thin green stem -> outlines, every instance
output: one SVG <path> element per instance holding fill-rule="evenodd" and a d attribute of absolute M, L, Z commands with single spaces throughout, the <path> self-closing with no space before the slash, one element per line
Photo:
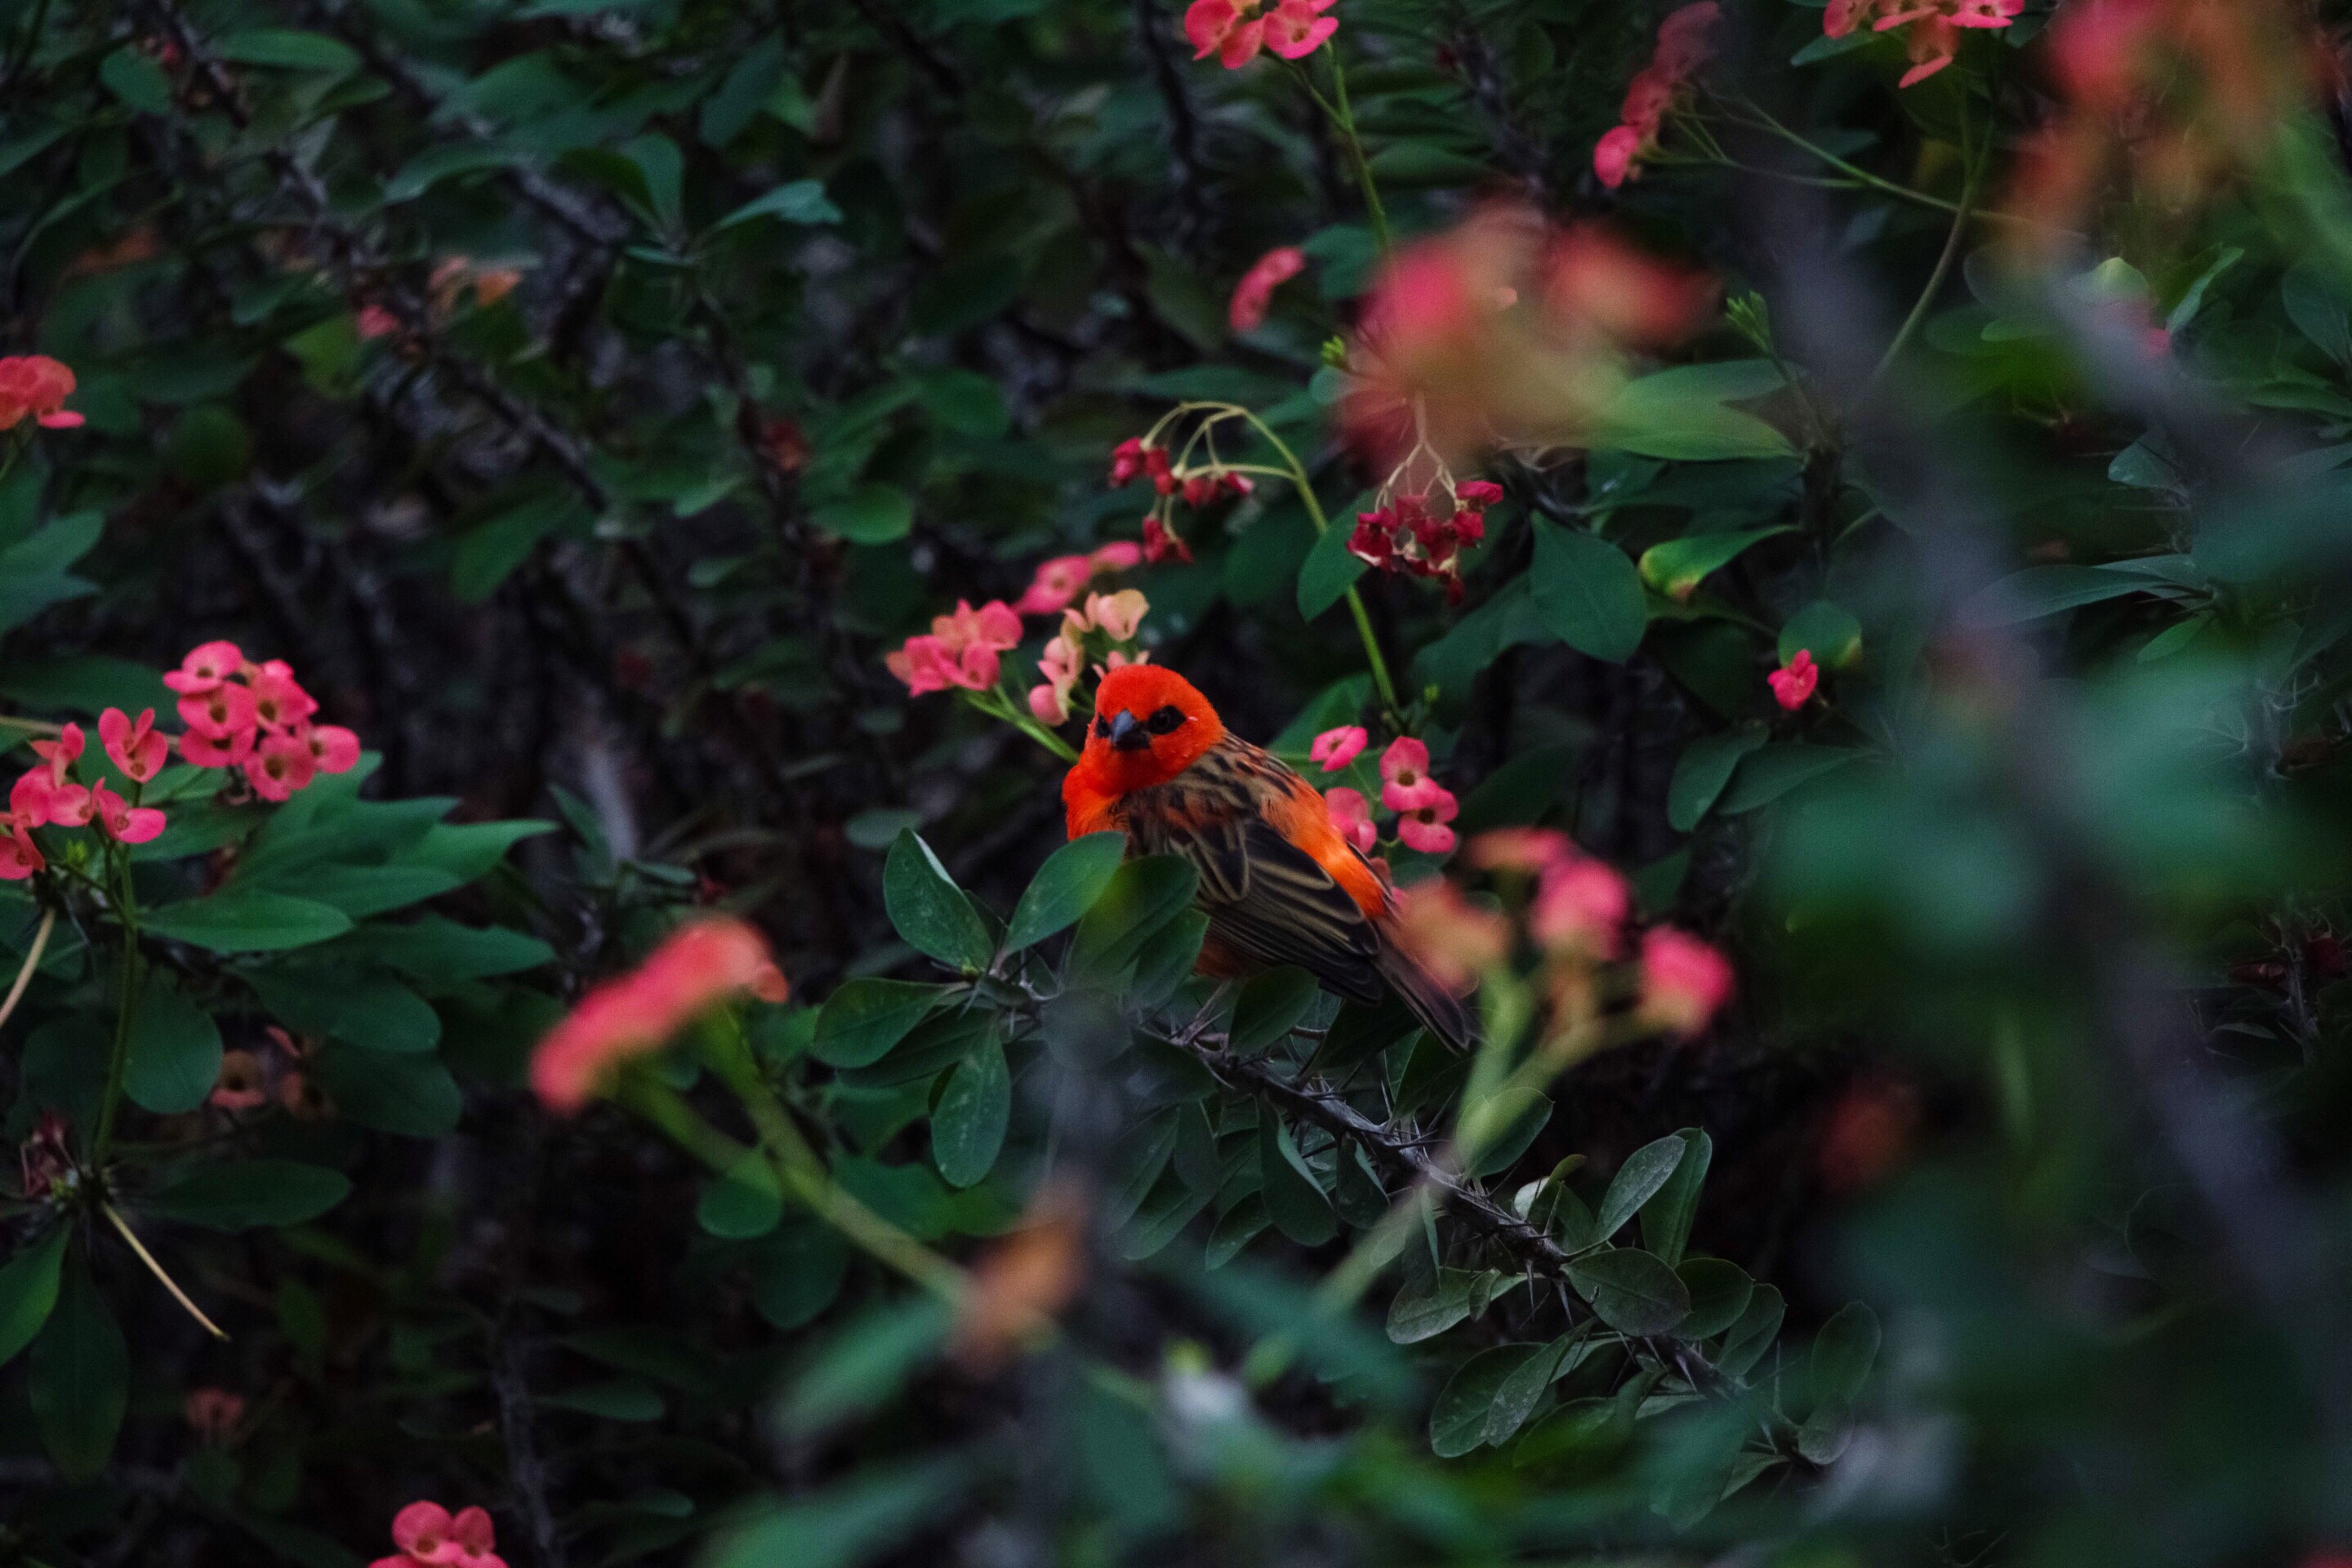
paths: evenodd
<path fill-rule="evenodd" d="M 1985 160 L 1984 148 L 1970 161 L 1969 174 L 1944 247 L 1926 285 L 1872 374 L 1872 384 L 1883 378 L 1914 337 L 1948 279 L 1958 258 L 1962 241 L 1970 222 Z M 1990 138 L 1988 133 L 1985 147 L 1989 149 Z"/>
<path fill-rule="evenodd" d="M 1031 716 L 1023 712 L 1002 690 L 992 689 L 984 693 L 970 693 L 970 701 L 980 710 L 1011 724 L 1065 762 L 1076 763 L 1079 753 L 1058 735 L 1042 726 Z"/>
<path fill-rule="evenodd" d="M 123 943 L 118 980 L 118 1018 L 109 1058 L 105 1085 L 91 1148 L 92 1163 L 101 1163 L 109 1147 L 122 1091 L 129 1044 L 135 1016 L 139 951 L 137 910 L 127 854 L 117 846 L 109 846 L 110 868 L 115 889 L 114 908 Z"/>
<path fill-rule="evenodd" d="M 1379 251 L 1385 256 L 1391 248 L 1391 238 L 1385 214 L 1361 140 L 1353 121 L 1343 63 L 1336 47 L 1321 51 L 1328 56 L 1333 76 L 1337 126 L 1349 146 Z"/>
<path fill-rule="evenodd" d="M 1885 194 L 1949 213 L 1961 212 L 1961 204 L 1930 195 L 1877 175 L 1833 153 L 1777 121 L 1767 110 L 1746 102 L 1738 105 L 1746 117 L 1741 122 L 1778 136 L 1862 184 Z"/>

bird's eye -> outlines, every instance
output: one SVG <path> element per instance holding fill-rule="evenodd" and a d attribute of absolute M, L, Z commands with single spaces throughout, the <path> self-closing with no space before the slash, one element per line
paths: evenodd
<path fill-rule="evenodd" d="M 1110 727 L 1107 718 L 1098 715 L 1093 726 L 1094 733 L 1098 736 L 1108 738 L 1110 732 Z"/>
<path fill-rule="evenodd" d="M 1166 706 L 1152 714 L 1146 722 L 1146 729 L 1153 734 L 1161 735 L 1171 733 L 1185 722 L 1185 715 L 1175 706 Z"/>

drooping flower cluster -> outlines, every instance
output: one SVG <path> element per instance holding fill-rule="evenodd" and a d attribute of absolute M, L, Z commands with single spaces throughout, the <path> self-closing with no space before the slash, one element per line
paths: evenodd
<path fill-rule="evenodd" d="M 1809 649 L 1800 649 L 1784 667 L 1769 673 L 1766 679 L 1776 701 L 1785 710 L 1793 711 L 1801 708 L 1814 693 L 1820 680 L 1820 670 Z"/>
<path fill-rule="evenodd" d="M 1621 109 L 1621 123 L 1601 137 L 1594 151 L 1594 172 L 1612 190 L 1638 173 L 1638 159 L 1655 147 L 1664 117 L 1684 91 L 1691 77 L 1713 52 L 1709 34 L 1721 15 L 1717 0 L 1697 0 L 1673 12 L 1662 22 L 1652 61 L 1632 79 Z"/>
<path fill-rule="evenodd" d="M 1327 42 L 1338 30 L 1338 18 L 1328 16 L 1337 0 L 1280 0 L 1271 10 L 1260 14 L 1260 0 L 1194 0 L 1185 12 L 1182 24 L 1185 37 L 1196 47 L 1196 60 L 1215 54 L 1227 69 L 1237 69 L 1255 59 L 1262 47 L 1290 60 L 1302 59 Z"/>
<path fill-rule="evenodd" d="M 179 742 L 184 762 L 204 768 L 239 768 L 257 795 L 280 803 L 312 783 L 318 774 L 347 772 L 361 754 L 358 737 L 349 729 L 311 722 L 320 705 L 299 684 L 286 660 L 250 661 L 234 643 L 215 640 L 190 651 L 178 669 L 164 673 L 163 683 L 181 695 L 176 709 L 186 729 Z M 144 738 L 148 715 L 134 728 Z M 158 746 L 152 753 L 159 766 L 163 752 Z"/>
<path fill-rule="evenodd" d="M 1001 668 L 1001 654 L 1018 645 L 1023 635 L 1020 615 L 1001 601 L 992 601 L 975 611 L 968 601 L 959 600 L 954 613 L 933 618 L 931 634 L 915 636 L 885 658 L 886 666 L 915 696 L 956 688 L 983 692 L 996 687 Z"/>
<path fill-rule="evenodd" d="M 761 933 L 742 920 L 719 916 L 686 924 L 663 941 L 636 969 L 595 986 L 536 1047 L 530 1067 L 531 1086 L 549 1109 L 564 1116 L 578 1111 L 600 1090 L 622 1062 L 657 1049 L 687 1024 L 726 1000 L 747 994 L 771 1003 L 784 1001 L 789 988 Z"/>
<path fill-rule="evenodd" d="M 1964 29 L 2006 29 L 2023 11 L 2023 0 L 1830 0 L 1823 17 L 1823 32 L 1832 38 L 1850 36 L 1867 19 L 1876 33 L 1908 27 L 1906 40 L 1911 65 L 1897 84 L 1906 89 L 1937 74 L 1956 61 Z"/>
<path fill-rule="evenodd" d="M 1114 489 L 1122 489 L 1139 478 L 1149 478 L 1156 497 L 1151 511 L 1143 519 L 1141 546 L 1144 560 L 1157 563 L 1171 555 L 1187 563 L 1192 559 L 1189 545 L 1171 526 L 1173 504 L 1180 496 L 1188 507 L 1200 510 L 1225 498 L 1249 495 L 1255 487 L 1251 478 L 1219 462 L 1213 449 L 1207 461 L 1196 464 L 1172 458 L 1169 448 L 1145 438 L 1130 437 L 1115 447 L 1108 483 Z"/>
<path fill-rule="evenodd" d="M 394 1517 L 391 1532 L 397 1553 L 377 1560 L 370 1568 L 508 1568 L 495 1551 L 495 1526 L 488 1511 L 478 1506 L 467 1508 L 454 1515 L 436 1502 L 418 1501 L 403 1509 Z"/>
<path fill-rule="evenodd" d="M 1234 291 L 1229 303 L 1229 323 L 1236 335 L 1252 331 L 1265 323 L 1275 288 L 1303 271 L 1307 258 L 1297 247 L 1282 247 L 1266 252 L 1245 272 Z"/>
<path fill-rule="evenodd" d="M 1460 603 L 1465 592 L 1461 573 L 1461 553 L 1485 540 L 1484 510 L 1503 498 L 1502 488 L 1488 481 L 1475 480 L 1442 485 L 1427 494 L 1390 494 L 1376 510 L 1360 513 L 1347 547 L 1351 553 L 1376 569 L 1444 582 L 1449 603 Z M 1441 500 L 1443 510 L 1432 510 L 1433 496 Z"/>
<path fill-rule="evenodd" d="M 1379 764 L 1381 808 L 1398 814 L 1395 836 L 1406 847 L 1439 856 L 1452 852 L 1457 838 L 1450 824 L 1458 813 L 1458 798 L 1430 776 L 1427 744 L 1412 737 L 1401 737 L 1383 750 Z M 1334 827 L 1360 852 L 1371 855 L 1381 838 L 1373 806 L 1360 790 L 1339 785 L 1325 791 L 1326 808 Z M 1345 772 L 1365 749 L 1370 738 L 1362 727 L 1349 726 L 1326 731 L 1313 741 L 1310 754 L 1326 773 Z"/>
<path fill-rule="evenodd" d="M 1052 558 L 1039 565 L 1028 588 L 1012 607 L 1023 616 L 1059 614 L 1086 593 L 1096 578 L 1135 567 L 1144 559 L 1140 546 L 1131 542 L 1120 541 L 1106 544 L 1087 554 L 1074 554 Z"/>
<path fill-rule="evenodd" d="M 1070 717 L 1076 687 L 1087 668 L 1103 671 L 1149 660 L 1149 653 L 1134 645 L 1150 604 L 1141 591 L 1130 589 L 1109 595 L 1089 595 L 1083 606 L 1065 610 L 1062 626 L 1040 657 L 1039 672 L 1045 679 L 1027 692 L 1027 706 L 1033 717 L 1047 726 L 1059 726 Z"/>
<path fill-rule="evenodd" d="M 64 402 L 74 391 L 78 381 L 69 367 L 46 355 L 0 357 L 0 429 L 12 429 L 30 415 L 42 428 L 71 428 L 84 424 L 83 415 L 64 409 Z"/>

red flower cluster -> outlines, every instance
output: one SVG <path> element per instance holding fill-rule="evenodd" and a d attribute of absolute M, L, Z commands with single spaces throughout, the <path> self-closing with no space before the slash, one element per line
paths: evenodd
<path fill-rule="evenodd" d="M 1636 173 L 1639 156 L 1654 147 L 1664 118 L 1692 75 L 1712 52 L 1708 34 L 1721 15 L 1717 0 L 1697 0 L 1671 13 L 1661 25 L 1652 62 L 1632 79 L 1621 109 L 1621 123 L 1601 137 L 1594 152 L 1595 174 L 1612 190 Z"/>
<path fill-rule="evenodd" d="M 1327 16 L 1336 0 L 1280 0 L 1272 11 L 1259 16 L 1259 0 L 1194 0 L 1185 12 L 1182 26 L 1186 39 L 1196 47 L 1196 60 L 1216 53 L 1224 68 L 1235 70 L 1254 60 L 1262 47 L 1291 61 L 1306 58 L 1337 33 L 1338 19 Z"/>
<path fill-rule="evenodd" d="M 286 660 L 249 661 L 234 643 L 217 640 L 191 650 L 179 668 L 163 675 L 164 683 L 181 695 L 176 709 L 187 730 L 179 742 L 184 761 L 202 768 L 240 767 L 257 795 L 280 803 L 310 784 L 320 773 L 341 773 L 355 764 L 361 751 L 357 736 L 347 728 L 310 723 L 320 705 L 296 680 Z"/>
<path fill-rule="evenodd" d="M 660 943 L 638 968 L 595 987 L 541 1040 L 532 1055 L 531 1085 L 545 1105 L 559 1114 L 572 1114 L 586 1104 L 620 1062 L 657 1049 L 689 1021 L 732 996 L 747 993 L 772 1003 L 785 1000 L 789 984 L 772 961 L 767 941 L 755 928 L 740 920 L 721 916 L 683 926 Z"/>
<path fill-rule="evenodd" d="M 1454 848 L 1457 835 L 1449 825 L 1458 814 L 1458 798 L 1429 775 L 1430 756 L 1425 742 L 1404 736 L 1390 743 L 1382 754 L 1378 768 L 1382 780 L 1381 805 L 1398 814 L 1397 838 L 1408 847 L 1425 853 L 1444 855 Z M 1325 792 L 1327 812 L 1333 826 L 1361 853 L 1371 854 L 1381 837 L 1370 804 L 1360 790 L 1337 786 Z M 1344 770 L 1363 751 L 1368 737 L 1360 727 L 1346 727 L 1316 737 L 1311 754 L 1326 773 Z"/>
<path fill-rule="evenodd" d="M 1459 603 L 1465 593 L 1460 575 L 1460 552 L 1484 540 L 1484 510 L 1503 497 L 1499 485 L 1474 479 L 1454 487 L 1453 507 L 1442 515 L 1431 512 L 1426 495 L 1394 495 L 1384 508 L 1358 514 L 1358 523 L 1349 542 L 1349 552 L 1376 569 L 1444 581 L 1449 603 Z"/>
<path fill-rule="evenodd" d="M 145 843 L 162 833 L 166 824 L 162 811 L 137 806 L 119 795 L 103 779 L 89 787 L 70 781 L 71 767 L 85 749 L 85 735 L 78 724 L 68 723 L 56 740 L 31 742 L 38 762 L 12 785 L 7 810 L 0 818 L 0 879 L 21 880 L 46 868 L 46 859 L 31 835 L 39 826 L 92 826 L 104 835 L 125 844 Z M 149 743 L 163 738 L 145 733 L 152 710 L 143 714 L 136 727 L 118 710 L 108 710 L 100 725 L 110 757 L 126 776 L 142 784 L 162 764 L 158 748 Z M 117 743 L 136 729 L 142 738 L 131 749 Z"/>
<path fill-rule="evenodd" d="M 1023 629 L 1018 613 L 1000 601 L 992 601 L 975 611 L 967 601 L 959 600 L 954 614 L 934 617 L 932 633 L 911 637 L 901 648 L 885 656 L 886 668 L 917 696 L 956 687 L 982 692 L 996 686 L 1001 668 L 1000 655 L 1019 644 Z"/>
<path fill-rule="evenodd" d="M 2009 27 L 2023 9 L 2022 0 L 1830 0 L 1822 22 L 1826 36 L 1839 38 L 1852 34 L 1864 19 L 1872 19 L 1873 31 L 1883 32 L 1911 26 L 1906 40 L 1912 66 L 1897 82 L 1905 89 L 1939 72 L 1957 58 L 1962 29 L 1998 29 Z"/>
<path fill-rule="evenodd" d="M 1249 477 L 1214 465 L 1181 473 L 1174 468 L 1167 449 L 1131 437 L 1115 447 L 1108 483 L 1114 489 L 1123 488 L 1139 477 L 1149 478 L 1159 499 L 1143 521 L 1141 548 L 1144 560 L 1157 563 L 1171 555 L 1186 563 L 1192 559 L 1188 543 L 1169 526 L 1168 514 L 1172 499 L 1180 494 L 1187 505 L 1198 510 L 1224 498 L 1246 496 L 1255 488 Z"/>
<path fill-rule="evenodd" d="M 480 1507 L 469 1507 L 453 1516 L 438 1503 L 420 1500 L 401 1510 L 393 1521 L 392 1536 L 398 1553 L 377 1560 L 370 1568 L 508 1568 L 503 1559 L 495 1553 L 494 1524 L 488 1513 Z"/>
<path fill-rule="evenodd" d="M 84 416 L 63 409 L 63 404 L 78 384 L 73 372 L 61 363 L 44 355 L 0 357 L 0 429 L 13 428 L 30 414 L 42 427 L 68 428 L 83 425 Z"/>

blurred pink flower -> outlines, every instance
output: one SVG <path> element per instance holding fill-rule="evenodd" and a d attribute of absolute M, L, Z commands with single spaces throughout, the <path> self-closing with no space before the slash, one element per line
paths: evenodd
<path fill-rule="evenodd" d="M 1819 683 L 1820 672 L 1809 649 L 1800 649 L 1785 667 L 1768 675 L 1768 683 L 1776 700 L 1782 709 L 1792 711 L 1801 707 L 1813 694 Z"/>
<path fill-rule="evenodd" d="M 1525 873 L 1538 873 L 1555 862 L 1576 856 L 1576 847 L 1564 832 L 1551 828 L 1521 826 L 1492 829 L 1473 839 L 1468 847 L 1469 861 L 1474 868 L 1485 870 L 1508 870 Z"/>
<path fill-rule="evenodd" d="M 636 969 L 596 986 L 540 1043 L 532 1054 L 531 1085 L 543 1102 L 557 1114 L 572 1114 L 585 1105 L 621 1061 L 656 1050 L 689 1020 L 731 996 L 747 993 L 780 1001 L 787 989 L 762 935 L 746 921 L 723 916 L 688 924 L 670 935 Z"/>
<path fill-rule="evenodd" d="M 1642 989 L 1637 1016 L 1651 1026 L 1688 1037 L 1698 1034 L 1733 993 L 1733 973 L 1727 961 L 1711 945 L 1669 926 L 1656 926 L 1643 933 L 1641 951 Z"/>
<path fill-rule="evenodd" d="M 1361 853 L 1370 854 L 1378 841 L 1378 834 L 1368 802 L 1361 793 L 1352 788 L 1336 787 L 1325 792 L 1324 800 L 1331 824 L 1349 844 Z"/>
<path fill-rule="evenodd" d="M 1269 309 L 1272 292 L 1279 284 L 1299 274 L 1305 268 L 1305 256 L 1297 247 L 1282 247 L 1269 251 L 1248 268 L 1233 292 L 1229 306 L 1229 322 L 1235 334 L 1252 331 L 1263 324 Z"/>
<path fill-rule="evenodd" d="M 392 1537 L 399 1554 L 377 1560 L 373 1568 L 508 1568 L 503 1560 L 495 1553 L 494 1522 L 485 1510 L 472 1506 L 453 1516 L 438 1503 L 420 1501 L 402 1509 L 393 1521 Z"/>
<path fill-rule="evenodd" d="M 1255 58 L 1262 45 L 1265 21 L 1255 16 L 1257 0 L 1194 0 L 1185 12 L 1182 24 L 1185 37 L 1196 47 L 1196 60 L 1215 53 L 1225 68 L 1236 70 Z"/>
<path fill-rule="evenodd" d="M 1361 726 L 1346 726 L 1324 731 L 1314 738 L 1310 749 L 1310 759 L 1319 764 L 1325 773 L 1343 771 L 1366 748 L 1369 739 L 1367 731 Z"/>
<path fill-rule="evenodd" d="M 1264 33 L 1265 47 L 1281 58 L 1292 60 L 1304 58 L 1335 35 L 1339 26 L 1338 19 L 1326 15 L 1336 0 L 1283 0 L 1266 19 Z"/>
<path fill-rule="evenodd" d="M 178 669 L 165 673 L 162 679 L 166 686 L 181 695 L 192 695 L 212 690 L 239 673 L 245 658 L 236 643 L 221 640 L 203 644 L 188 653 Z"/>
<path fill-rule="evenodd" d="M 121 843 L 132 845 L 147 842 L 161 835 L 166 825 L 165 815 L 159 809 L 132 806 L 101 781 L 90 790 L 90 812 L 101 832 Z"/>
<path fill-rule="evenodd" d="M 1013 607 L 1021 615 L 1043 615 L 1059 613 L 1085 589 L 1093 574 L 1093 563 L 1086 555 L 1066 555 L 1047 560 L 1037 567 L 1031 584 Z"/>
<path fill-rule="evenodd" d="M 1529 910 L 1529 934 L 1549 951 L 1599 960 L 1614 959 L 1619 950 L 1619 931 L 1631 910 L 1630 888 L 1618 871 L 1599 859 L 1580 857 L 1554 862 L 1543 874 Z"/>

